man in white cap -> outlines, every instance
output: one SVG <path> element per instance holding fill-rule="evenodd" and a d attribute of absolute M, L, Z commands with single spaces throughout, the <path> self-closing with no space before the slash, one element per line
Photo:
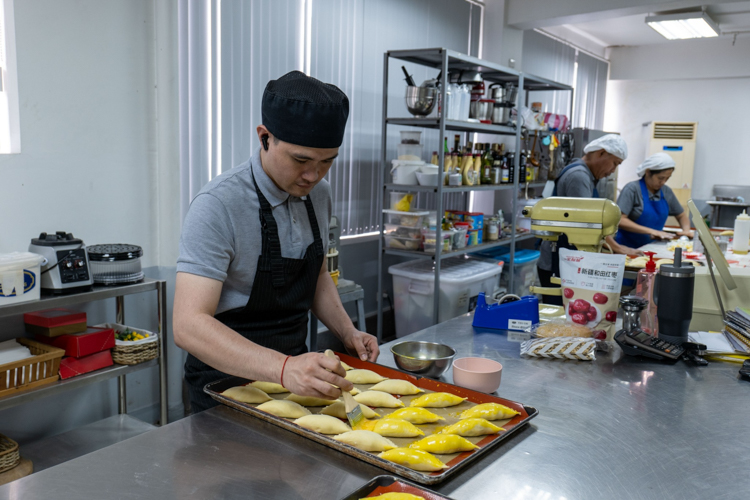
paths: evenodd
<path fill-rule="evenodd" d="M 645 159 L 636 170 L 639 180 L 630 182 L 623 187 L 617 202 L 622 214 L 615 240 L 620 246 L 637 248 L 647 244 L 653 239 L 671 239 L 675 237 L 675 233 L 669 233 L 662 231 L 669 215 L 675 216 L 682 229 L 677 235 L 692 237 L 689 217 L 672 191 L 666 183 L 673 173 L 676 165 L 671 156 L 663 152 L 659 152 Z"/>
<path fill-rule="evenodd" d="M 553 196 L 587 198 L 600 198 L 599 194 L 596 188 L 597 181 L 613 173 L 616 169 L 627 157 L 627 145 L 623 138 L 616 134 L 607 134 L 585 145 L 583 158 L 573 160 L 562 171 L 556 180 Z M 557 250 L 553 251 L 551 242 L 543 241 L 541 245 L 541 254 L 538 263 L 538 273 L 542 287 L 555 287 L 560 285 L 551 284 L 551 276 L 559 276 L 559 259 Z M 562 297 L 544 295 L 544 303 L 562 305 Z M 562 235 L 557 242 L 557 248 L 564 247 L 569 248 L 566 236 Z M 623 249 L 617 248 L 618 254 Z"/>

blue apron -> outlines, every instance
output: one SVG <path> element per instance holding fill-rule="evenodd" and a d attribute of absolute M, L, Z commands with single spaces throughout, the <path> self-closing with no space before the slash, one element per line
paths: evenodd
<path fill-rule="evenodd" d="M 555 185 L 553 191 L 552 196 L 558 196 L 558 191 L 557 189 L 558 183 L 567 172 L 573 168 L 580 166 L 583 166 L 584 168 L 588 168 L 586 164 L 580 159 L 575 159 L 563 169 L 558 177 L 555 181 Z M 599 198 L 599 194 L 596 186 L 596 182 L 595 180 L 593 192 L 591 198 Z"/>
<path fill-rule="evenodd" d="M 635 222 L 636 224 L 661 231 L 669 215 L 669 205 L 664 195 L 663 191 L 660 191 L 660 199 L 656 201 L 650 199 L 649 191 L 643 178 L 639 181 L 643 202 L 643 212 Z M 619 228 L 618 232 L 615 238 L 618 244 L 634 248 L 639 248 L 651 242 L 651 235 L 636 233 Z"/>

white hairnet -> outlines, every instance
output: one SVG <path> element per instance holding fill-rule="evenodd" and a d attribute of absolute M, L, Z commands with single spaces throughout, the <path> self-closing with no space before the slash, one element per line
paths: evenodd
<path fill-rule="evenodd" d="M 588 143 L 584 148 L 582 152 L 587 153 L 600 150 L 604 150 L 609 153 L 623 160 L 627 159 L 627 145 L 623 138 L 616 134 L 608 134 Z"/>
<path fill-rule="evenodd" d="M 675 162 L 669 154 L 663 152 L 659 152 L 645 159 L 636 169 L 636 173 L 639 178 L 642 178 L 647 170 L 653 171 L 660 171 L 668 169 L 675 168 Z"/>

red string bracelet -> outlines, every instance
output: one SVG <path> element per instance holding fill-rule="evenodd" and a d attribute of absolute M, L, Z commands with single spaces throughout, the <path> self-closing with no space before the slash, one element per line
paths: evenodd
<path fill-rule="evenodd" d="M 291 356 L 287 356 L 283 364 L 281 373 L 280 382 L 282 386 L 283 387 L 284 387 L 283 380 L 283 376 L 285 367 L 288 360 Z"/>

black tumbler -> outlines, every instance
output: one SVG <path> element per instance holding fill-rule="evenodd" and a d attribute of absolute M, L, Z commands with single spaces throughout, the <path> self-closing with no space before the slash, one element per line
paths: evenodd
<path fill-rule="evenodd" d="M 658 338 L 679 345 L 688 340 L 688 331 L 692 316 L 694 288 L 695 268 L 690 264 L 682 264 L 682 250 L 679 246 L 675 251 L 675 257 L 673 265 L 665 264 L 661 266 L 655 280 L 653 299 L 658 308 L 657 315 L 659 332 Z"/>

